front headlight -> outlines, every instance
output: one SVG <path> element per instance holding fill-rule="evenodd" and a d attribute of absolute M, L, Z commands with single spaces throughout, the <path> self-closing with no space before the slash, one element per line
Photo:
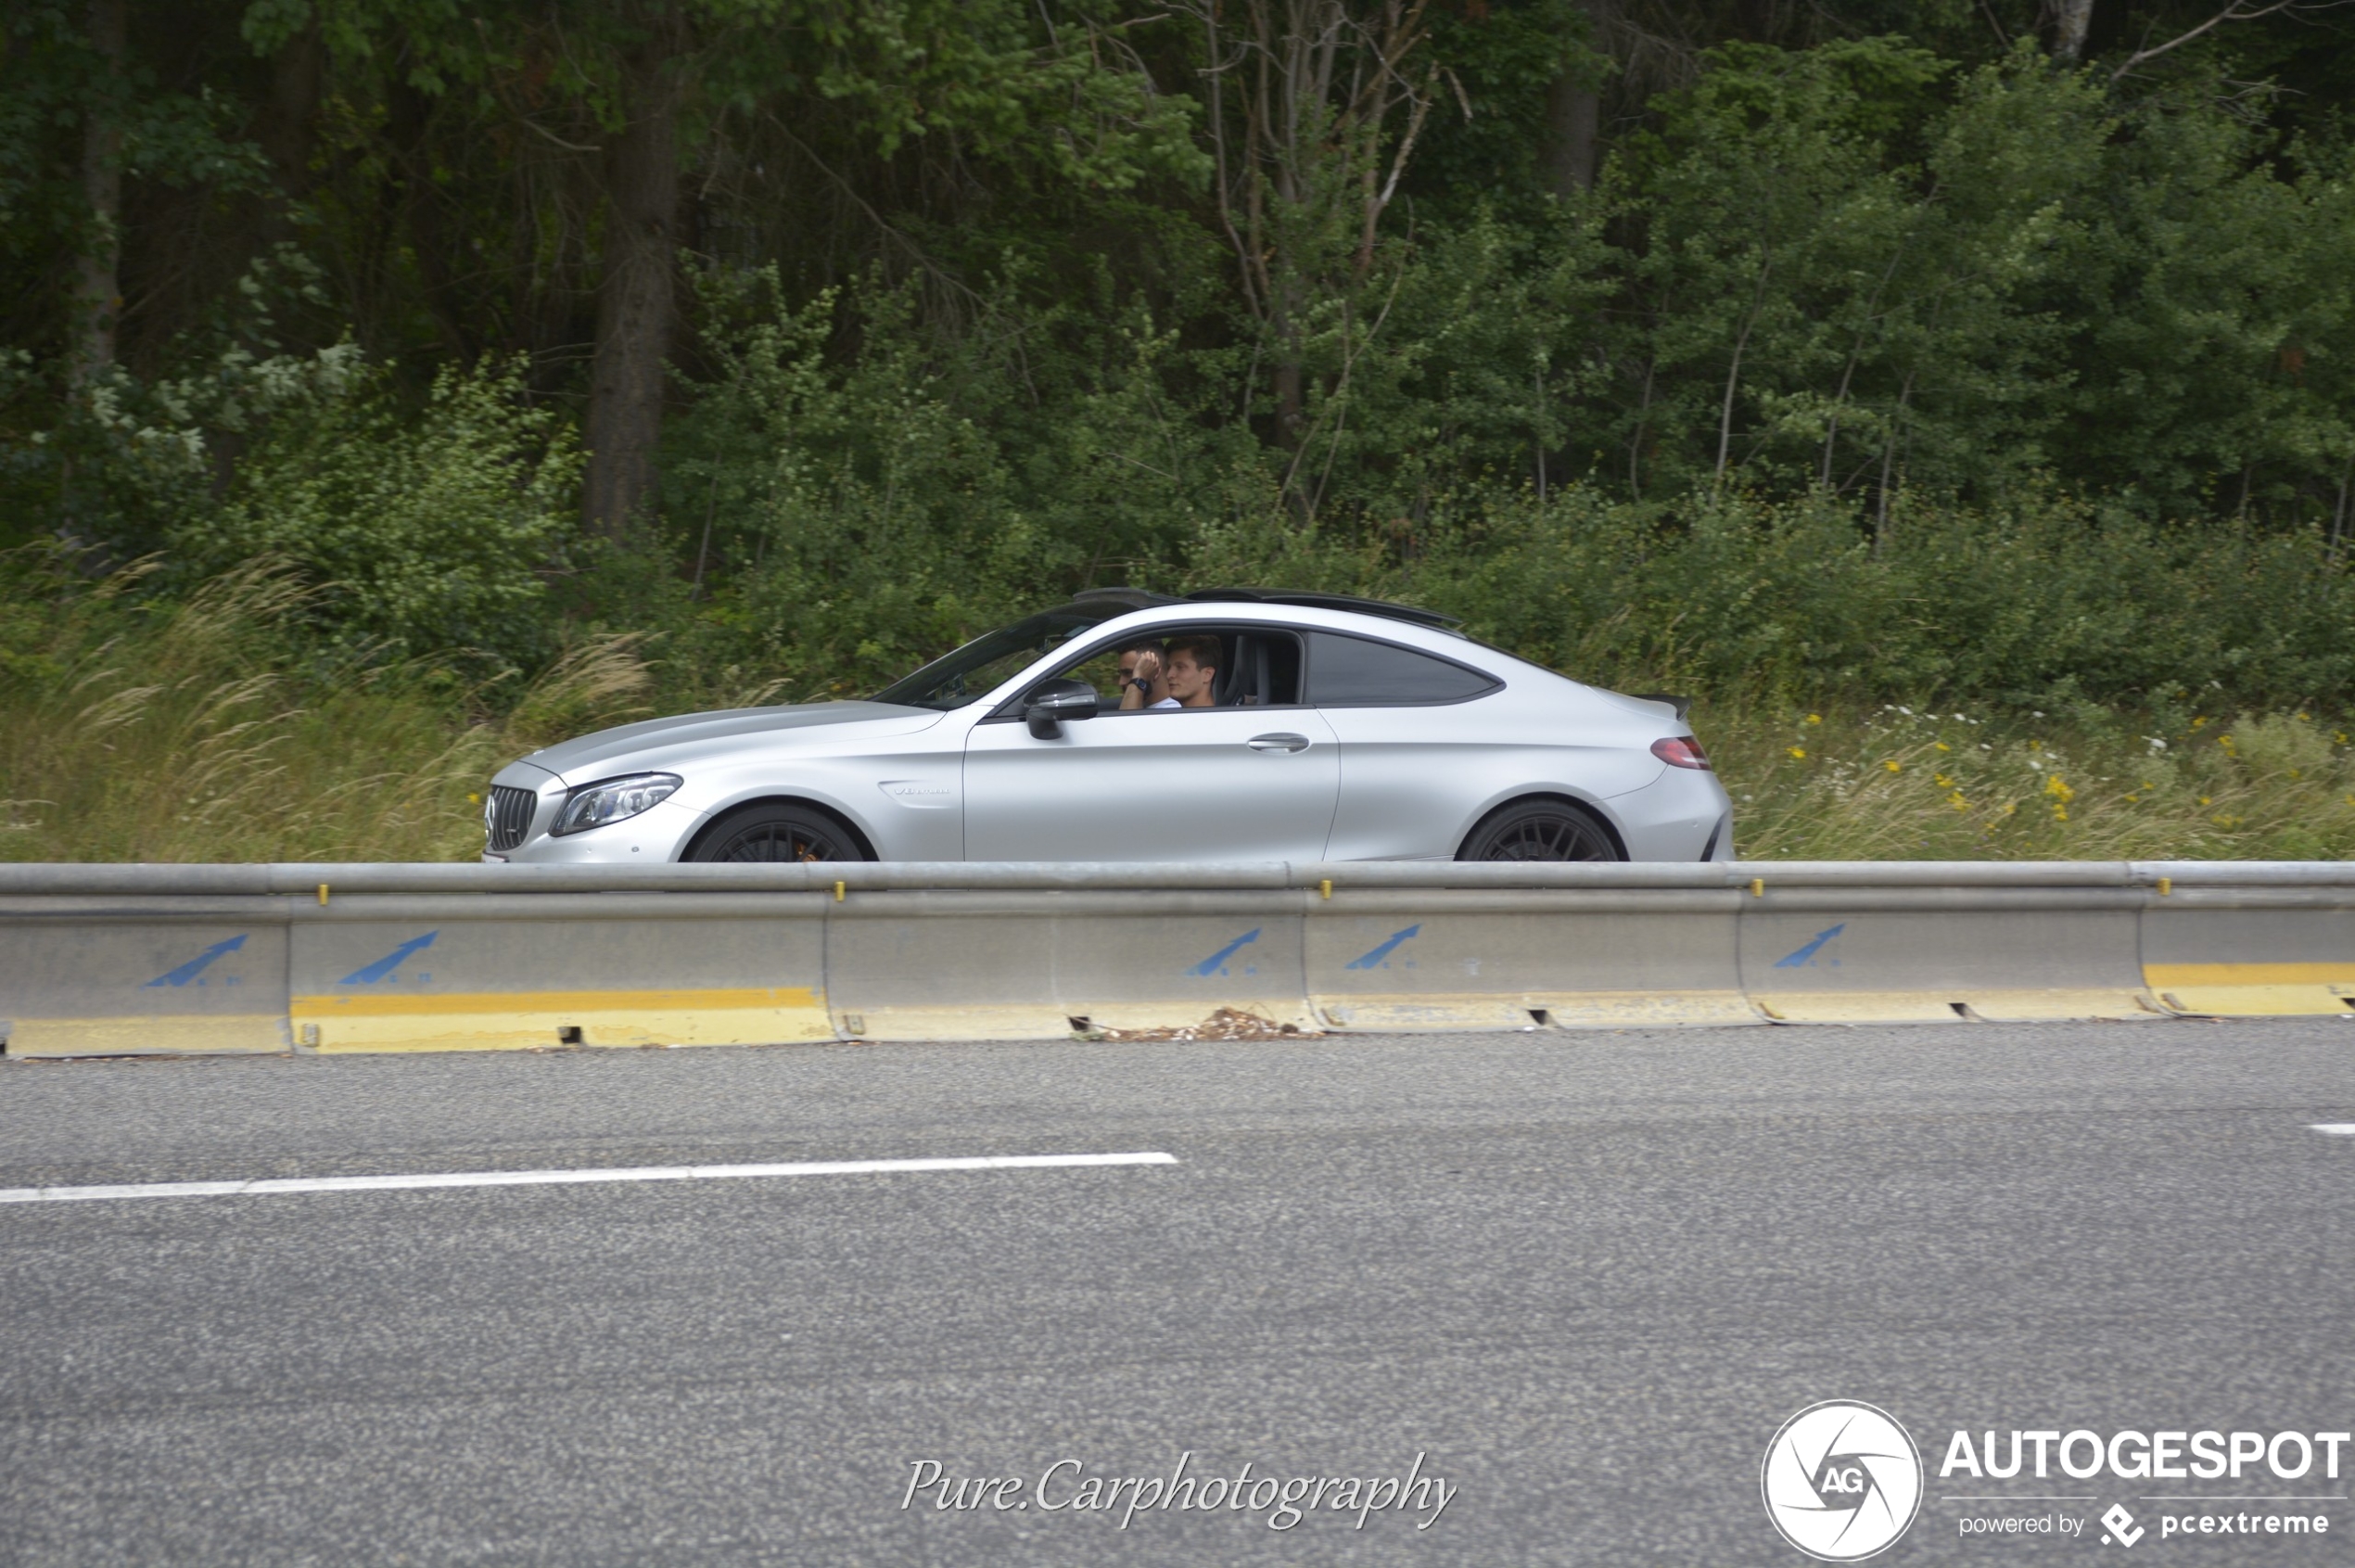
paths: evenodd
<path fill-rule="evenodd" d="M 630 818 L 646 810 L 671 796 L 682 784 L 679 776 L 662 773 L 645 773 L 604 781 L 578 788 L 568 796 L 550 831 L 552 836 L 573 834 Z"/>

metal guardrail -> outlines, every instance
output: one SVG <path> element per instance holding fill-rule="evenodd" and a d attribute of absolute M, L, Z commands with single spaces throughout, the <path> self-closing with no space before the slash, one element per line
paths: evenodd
<path fill-rule="evenodd" d="M 848 890 L 1134 888 L 1318 888 L 1329 881 L 1337 887 L 1720 888 L 1848 886 L 1972 887 L 2355 886 L 2355 861 L 1770 861 L 1588 863 L 1371 862 L 1098 863 L 1090 862 L 872 862 L 615 866 L 443 863 L 105 864 L 88 863 L 0 864 L 0 895 L 313 895 L 321 885 L 353 894 L 638 891 L 830 892 L 838 881 Z"/>
<path fill-rule="evenodd" d="M 402 864 L 0 865 L 0 1028 L 8 1054 L 447 1049 L 1011 1037 L 1193 1027 L 1223 1010 L 1278 1029 L 1457 1028 L 2349 1012 L 2355 1000 L 2355 864 L 2341 862 L 1774 862 L 1607 864 L 1323 863 L 1266 864 L 871 863 L 617 867 Z"/>

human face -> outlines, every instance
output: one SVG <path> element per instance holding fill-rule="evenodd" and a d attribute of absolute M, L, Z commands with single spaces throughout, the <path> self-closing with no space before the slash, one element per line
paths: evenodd
<path fill-rule="evenodd" d="M 1190 650 L 1181 649 L 1170 656 L 1166 669 L 1166 682 L 1169 695 L 1185 707 L 1205 707 L 1211 704 L 1211 690 L 1215 669 L 1205 669 L 1198 665 Z"/>
<path fill-rule="evenodd" d="M 1162 657 L 1152 650 L 1127 650 L 1119 654 L 1117 665 L 1124 699 L 1132 692 L 1134 682 L 1140 679 L 1147 681 L 1151 687 L 1144 699 L 1147 703 L 1159 701 L 1167 695 Z"/>

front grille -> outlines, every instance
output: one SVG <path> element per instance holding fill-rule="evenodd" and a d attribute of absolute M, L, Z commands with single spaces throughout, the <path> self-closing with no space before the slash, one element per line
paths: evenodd
<path fill-rule="evenodd" d="M 490 790 L 490 804 L 486 815 L 489 851 L 496 853 L 510 850 L 520 845 L 528 835 L 538 804 L 537 793 L 520 788 L 493 785 Z"/>

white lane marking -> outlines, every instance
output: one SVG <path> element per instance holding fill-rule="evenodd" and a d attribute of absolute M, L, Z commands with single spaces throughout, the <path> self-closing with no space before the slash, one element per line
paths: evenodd
<path fill-rule="evenodd" d="M 2355 1136 L 2355 1123 L 2327 1123 L 2325 1124 L 2312 1124 L 2312 1130 L 2326 1134 L 2334 1135 Z"/>
<path fill-rule="evenodd" d="M 1160 1151 L 1110 1154 L 921 1158 L 712 1166 L 474 1172 L 0 1189 L 0 1203 L 240 1195 L 613 1182 L 694 1180 L 757 1178 L 1178 1164 L 1175 1156 Z"/>

